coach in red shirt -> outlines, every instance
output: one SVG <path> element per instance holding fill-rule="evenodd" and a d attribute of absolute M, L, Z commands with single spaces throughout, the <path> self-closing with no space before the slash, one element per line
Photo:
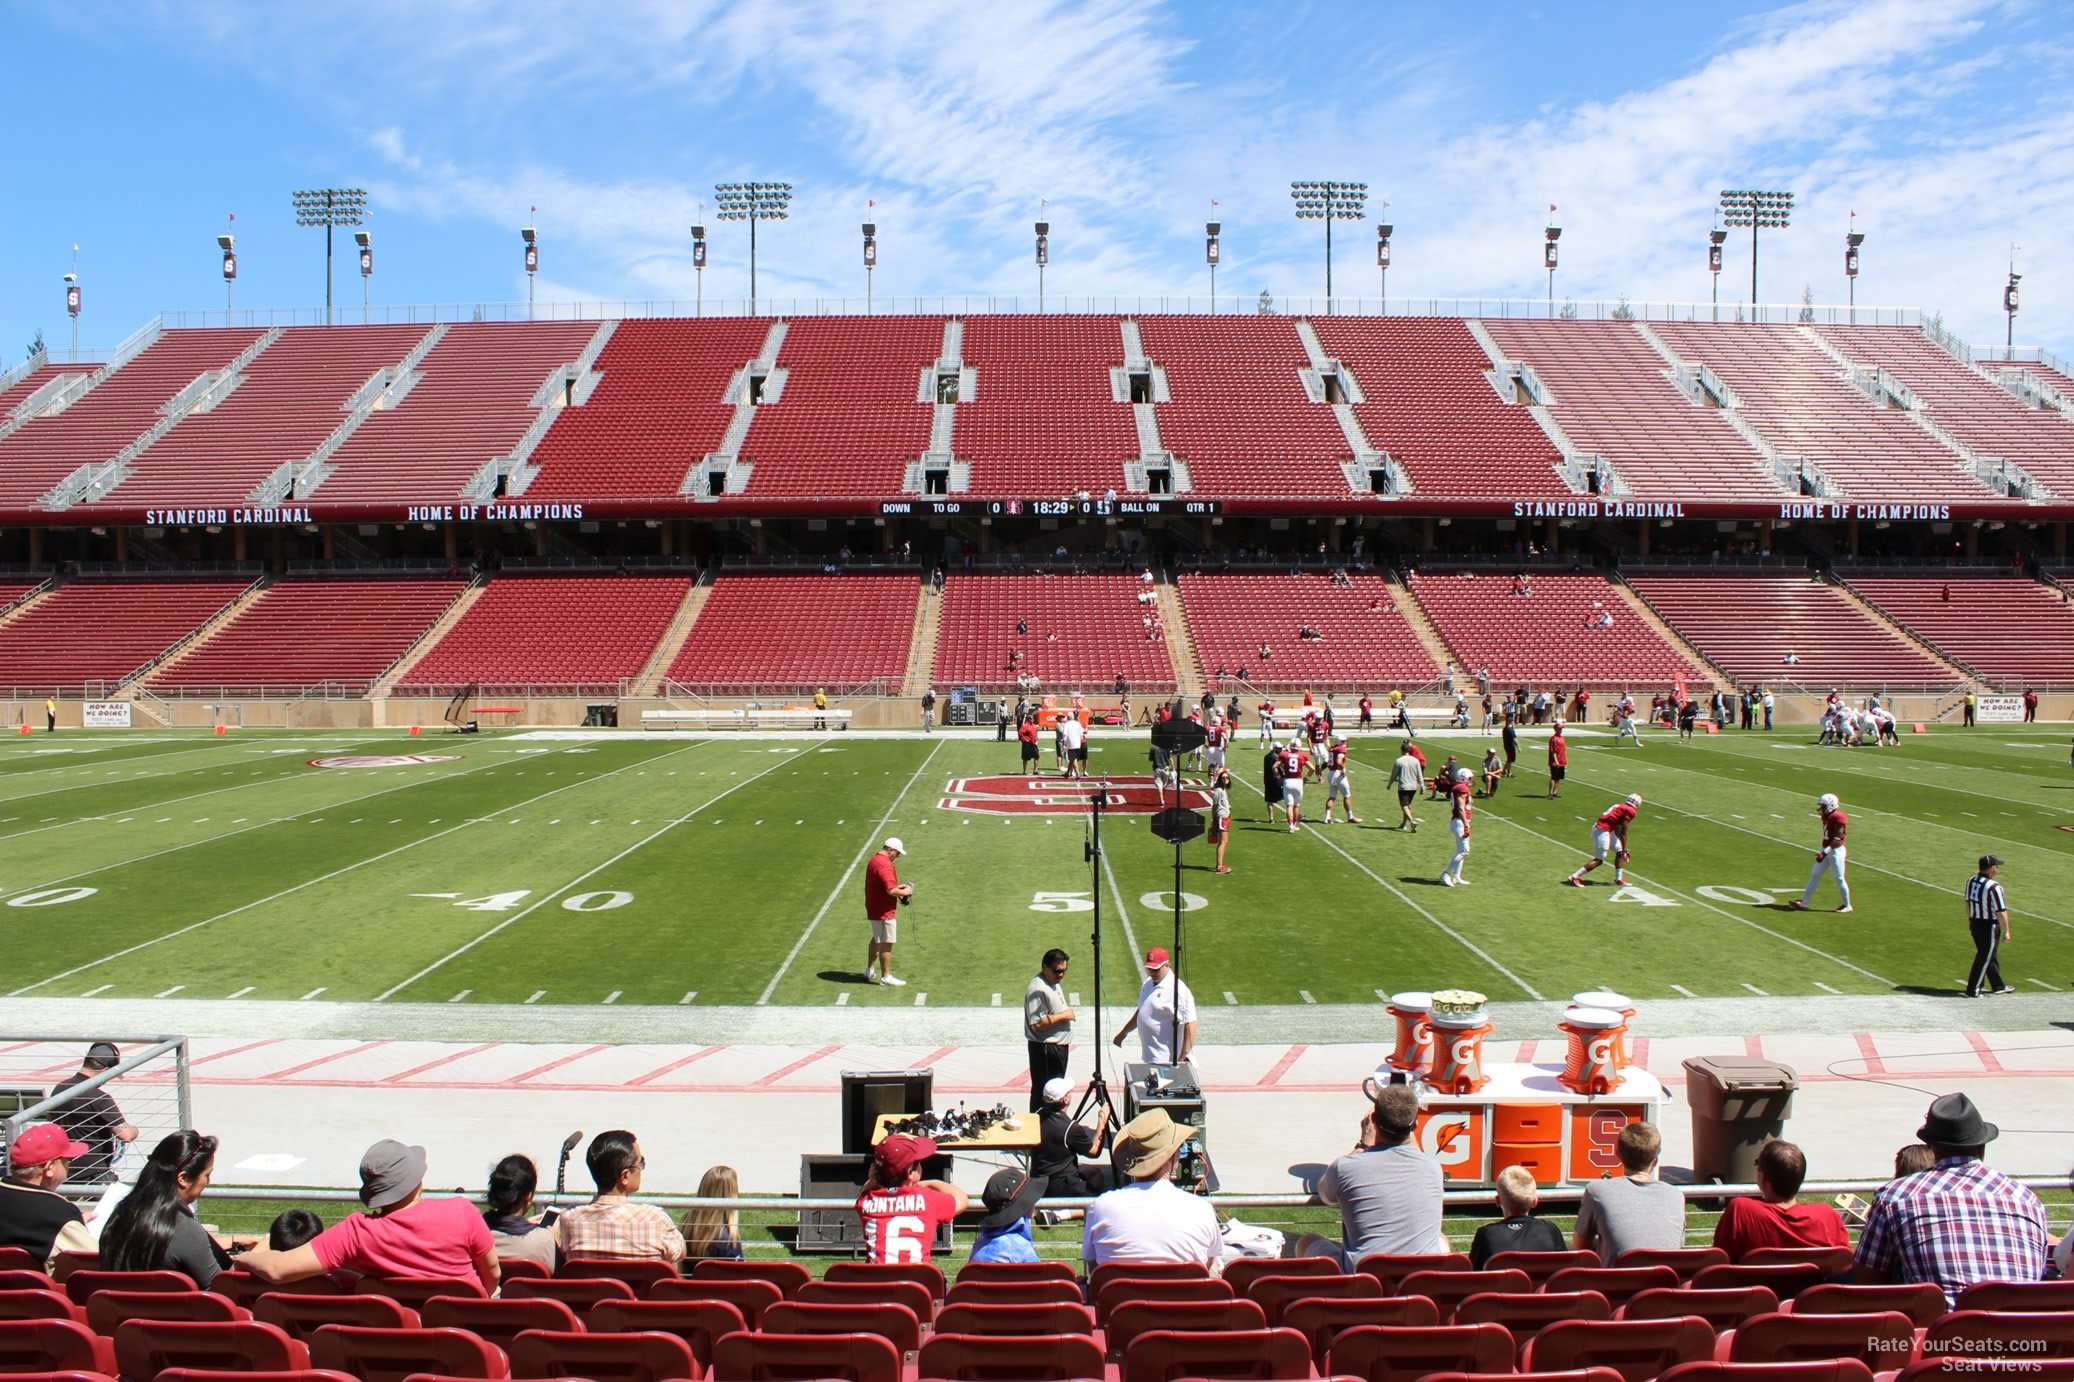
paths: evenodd
<path fill-rule="evenodd" d="M 1849 1247 L 1848 1235 L 1837 1209 L 1825 1202 L 1801 1203 L 1796 1196 L 1807 1171 L 1804 1154 L 1796 1144 L 1775 1139 L 1761 1148 L 1755 1166 L 1760 1195 L 1731 1200 L 1717 1222 L 1713 1243 L 1727 1253 L 1731 1262 L 1742 1262 L 1757 1248 Z"/>
<path fill-rule="evenodd" d="M 899 882 L 895 861 L 905 853 L 903 841 L 896 837 L 885 840 L 883 848 L 872 856 L 867 866 L 865 881 L 865 904 L 871 930 L 866 977 L 868 982 L 898 987 L 906 982 L 894 976 L 891 970 L 891 957 L 897 937 L 897 911 L 902 899 L 912 896 L 913 886 Z"/>

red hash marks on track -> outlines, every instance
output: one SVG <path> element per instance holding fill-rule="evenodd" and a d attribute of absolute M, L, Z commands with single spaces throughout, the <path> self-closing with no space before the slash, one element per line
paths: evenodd
<path fill-rule="evenodd" d="M 1004 815 L 1043 815 L 1078 814 L 1086 810 L 1096 789 L 1107 784 L 1110 811 L 1148 815 L 1176 804 L 1170 791 L 1164 801 L 1149 775 L 1097 779 L 1067 779 L 1037 776 L 998 776 L 949 780 L 937 809 Z M 1178 804 L 1191 809 L 1206 809 L 1212 802 L 1207 788 L 1184 784 Z"/>

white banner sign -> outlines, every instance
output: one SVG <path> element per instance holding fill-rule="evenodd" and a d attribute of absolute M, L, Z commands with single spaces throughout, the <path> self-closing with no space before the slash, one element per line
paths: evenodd
<path fill-rule="evenodd" d="M 2023 701 L 2021 695 L 1982 695 L 1977 698 L 1976 719 L 1981 722 L 2021 722 L 2023 718 Z"/>
<path fill-rule="evenodd" d="M 89 701 L 82 704 L 82 723 L 84 728 L 130 728 L 132 723 L 132 705 L 126 702 Z"/>

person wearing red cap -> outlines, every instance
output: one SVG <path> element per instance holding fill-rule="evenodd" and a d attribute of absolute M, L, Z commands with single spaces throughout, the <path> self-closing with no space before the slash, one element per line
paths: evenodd
<path fill-rule="evenodd" d="M 54 1263 L 58 1253 L 70 1250 L 91 1251 L 96 1245 L 77 1206 L 56 1191 L 66 1181 L 72 1161 L 85 1156 L 89 1149 L 54 1123 L 42 1123 L 23 1130 L 8 1149 L 8 1176 L 0 1182 L 0 1247 L 22 1248 L 47 1271 Z"/>
<path fill-rule="evenodd" d="M 1135 1028 L 1140 1035 L 1142 1060 L 1157 1065 L 1175 1064 L 1190 1059 L 1197 1032 L 1197 1012 L 1192 993 L 1171 968 L 1169 952 L 1163 947 L 1155 947 L 1147 953 L 1145 964 L 1147 976 L 1140 993 L 1137 1009 L 1116 1034 L 1113 1044 L 1120 1045 Z"/>
<path fill-rule="evenodd" d="M 891 957 L 897 938 L 898 906 L 913 894 L 913 886 L 899 881 L 896 862 L 905 852 L 904 844 L 898 837 L 886 839 L 881 850 L 873 854 L 867 865 L 865 881 L 865 904 L 872 932 L 865 975 L 866 982 L 895 987 L 905 986 L 905 981 L 894 976 L 891 970 Z"/>
<path fill-rule="evenodd" d="M 928 1138 L 892 1133 L 875 1148 L 871 1173 L 856 1203 L 865 1241 L 868 1261 L 881 1264 L 920 1263 L 930 1259 L 938 1227 L 952 1223 L 970 1205 L 967 1193 L 950 1182 L 922 1179 L 922 1164 L 937 1153 L 936 1143 Z"/>

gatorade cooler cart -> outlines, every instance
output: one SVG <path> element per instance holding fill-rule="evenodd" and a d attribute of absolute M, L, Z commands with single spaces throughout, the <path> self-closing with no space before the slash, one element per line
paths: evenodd
<path fill-rule="evenodd" d="M 1570 1047 L 1563 1061 L 1484 1063 L 1480 1047 L 1489 1030 L 1484 994 L 1445 989 L 1431 994 L 1432 1065 L 1409 1079 L 1420 1095 L 1421 1108 L 1415 1136 L 1421 1149 L 1436 1157 L 1451 1183 L 1488 1184 L 1508 1165 L 1525 1165 L 1542 1185 L 1580 1184 L 1621 1172 L 1615 1146 L 1620 1130 L 1634 1120 L 1660 1123 L 1669 1097 L 1661 1083 L 1641 1067 L 1628 1063 L 1627 1025 L 1635 1009 L 1620 994 L 1580 994 L 1558 1028 Z M 1385 1060 L 1372 1077 L 1376 1084 L 1407 1081 L 1403 1067 Z"/>

